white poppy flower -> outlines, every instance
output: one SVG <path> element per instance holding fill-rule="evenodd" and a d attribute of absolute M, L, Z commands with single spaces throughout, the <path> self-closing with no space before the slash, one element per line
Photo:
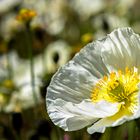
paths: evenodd
<path fill-rule="evenodd" d="M 139 55 L 140 57 L 140 39 L 139 35 L 135 34 L 131 28 L 120 28 L 115 30 L 104 38 L 89 44 L 78 53 L 71 61 L 61 68 L 58 71 L 53 77 L 49 87 L 48 87 L 46 100 L 47 104 L 47 110 L 50 117 L 54 123 L 62 128 L 67 131 L 71 131 L 80 129 L 88 126 L 88 132 L 91 134 L 95 132 L 104 132 L 106 127 L 115 126 L 122 124 L 123 122 L 137 118 L 140 116 L 140 96 L 139 88 L 140 76 L 139 72 L 140 66 Z"/>

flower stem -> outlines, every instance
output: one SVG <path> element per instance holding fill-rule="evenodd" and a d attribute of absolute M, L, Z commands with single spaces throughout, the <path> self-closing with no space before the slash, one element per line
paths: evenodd
<path fill-rule="evenodd" d="M 34 66 L 33 54 L 32 47 L 32 42 L 33 44 L 32 37 L 32 33 L 31 32 L 29 23 L 27 23 L 26 26 L 26 32 L 27 40 L 26 38 L 27 42 L 28 52 L 29 53 L 30 65 L 31 79 L 31 83 L 33 96 L 35 104 L 37 103 L 37 100 L 35 88 L 35 81 Z"/>
<path fill-rule="evenodd" d="M 6 52 L 5 56 L 6 54 L 7 65 L 8 75 L 8 79 L 12 80 L 12 76 L 13 78 L 12 74 L 13 75 L 10 63 L 10 57 L 8 52 Z"/>

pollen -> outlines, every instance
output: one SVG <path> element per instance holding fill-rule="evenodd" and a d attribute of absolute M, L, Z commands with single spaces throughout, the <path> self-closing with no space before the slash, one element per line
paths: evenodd
<path fill-rule="evenodd" d="M 114 103 L 118 103 L 120 104 L 119 108 L 121 113 L 119 114 L 125 113 L 125 115 L 129 115 L 134 114 L 138 107 L 138 85 L 140 81 L 140 76 L 138 73 L 138 69 L 134 67 L 135 68 L 130 69 L 126 67 L 124 71 L 119 70 L 116 72 L 111 72 L 109 75 L 105 76 L 97 82 L 95 86 L 92 91 L 91 95 L 91 99 L 94 103 L 104 100 L 108 102 Z"/>

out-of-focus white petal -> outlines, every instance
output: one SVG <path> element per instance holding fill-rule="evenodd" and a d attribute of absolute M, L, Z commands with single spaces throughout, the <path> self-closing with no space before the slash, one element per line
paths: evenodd
<path fill-rule="evenodd" d="M 129 25 L 127 19 L 124 17 L 117 16 L 116 14 L 111 14 L 108 13 L 104 14 L 100 14 L 96 16 L 92 19 L 92 25 L 96 30 L 95 35 L 94 33 L 94 38 L 97 39 L 103 37 L 101 36 L 106 36 L 107 31 L 108 32 L 112 32 L 111 31 L 117 28 L 123 27 L 127 27 Z"/>
<path fill-rule="evenodd" d="M 56 69 L 59 69 L 57 68 L 65 64 L 70 58 L 71 53 L 71 49 L 69 45 L 70 44 L 68 44 L 63 40 L 58 40 L 54 42 L 49 44 L 46 49 L 45 52 L 45 62 L 44 60 L 45 68 L 46 68 L 48 73 L 51 73 L 56 72 Z M 59 58 L 57 62 L 54 61 L 54 56 L 57 55 L 58 55 Z"/>
<path fill-rule="evenodd" d="M 119 69 L 123 70 L 127 67 L 131 68 L 135 66 L 135 67 L 140 68 L 140 62 L 138 59 L 140 55 L 140 38 L 138 34 L 135 34 L 131 28 L 121 28 L 116 30 L 115 30 L 105 38 L 102 41 L 102 46 L 103 44 L 102 51 L 102 57 L 104 62 L 109 70 L 111 71 L 115 69 L 117 70 Z"/>
<path fill-rule="evenodd" d="M 4 111 L 8 113 L 9 112 L 17 111 L 16 110 L 16 108 L 25 109 L 27 109 L 34 106 L 34 105 L 39 103 L 41 102 L 41 98 L 39 94 L 37 94 L 41 91 L 40 90 L 38 86 L 35 87 L 35 94 L 37 101 L 38 102 L 35 102 L 33 93 L 32 92 L 32 88 L 31 84 L 27 84 L 29 85 L 23 85 L 25 86 L 21 87 L 19 91 L 17 91 L 13 92 L 13 96 L 11 98 L 9 103 L 4 109 Z"/>
<path fill-rule="evenodd" d="M 10 14 L 6 14 L 6 16 L 3 16 L 1 22 L 0 27 L 0 31 L 4 38 L 7 40 L 11 39 L 12 36 L 13 38 L 13 36 L 16 30 L 17 31 L 18 31 L 22 29 L 23 27 L 23 26 L 20 22 L 16 20 L 16 14 L 12 13 L 8 13 Z"/>
<path fill-rule="evenodd" d="M 34 100 L 34 96 L 32 90 L 31 78 L 30 65 L 28 60 L 24 60 L 20 59 L 15 51 L 8 53 L 9 63 L 7 63 L 7 57 L 5 56 L 1 56 L 1 60 L 0 62 L 1 66 L 0 73 L 7 78 L 8 74 L 6 67 L 7 69 L 7 64 L 9 64 L 12 71 L 12 79 L 14 83 L 18 89 L 18 92 L 17 90 L 13 91 L 12 95 L 9 102 L 4 109 L 5 112 L 10 112 L 15 111 L 15 109 L 18 105 L 19 107 L 20 108 L 25 109 L 34 106 L 37 102 L 37 104 L 41 102 L 40 91 L 40 82 L 41 84 L 40 76 L 42 76 L 43 68 L 42 60 L 42 56 L 38 56 L 34 58 L 34 68 L 35 88 L 34 86 L 35 90 L 36 101 Z"/>
<path fill-rule="evenodd" d="M 91 0 L 93 1 L 89 0 L 81 0 L 77 1 L 74 0 L 70 1 L 71 5 L 71 6 L 80 16 L 80 18 L 85 19 L 87 19 L 91 16 L 96 14 L 104 9 L 106 5 L 106 2 L 103 0 Z M 87 6 L 87 2 L 88 4 L 88 9 Z"/>
<path fill-rule="evenodd" d="M 57 99 L 53 101 L 51 101 L 51 103 L 48 107 L 48 113 L 54 123 L 55 124 L 63 128 L 64 130 L 69 131 L 77 130 L 93 123 L 99 119 L 100 118 L 104 118 L 112 115 L 118 112 L 118 104 L 116 103 L 113 104 L 105 101 L 101 101 L 97 103 L 93 103 L 89 100 L 85 100 L 78 104 L 70 103 L 72 102 L 67 102 L 61 99 Z"/>

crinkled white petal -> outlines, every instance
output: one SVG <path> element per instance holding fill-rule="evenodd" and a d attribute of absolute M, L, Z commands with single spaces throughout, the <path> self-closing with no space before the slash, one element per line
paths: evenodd
<path fill-rule="evenodd" d="M 97 120 L 98 115 L 96 114 L 94 119 L 94 116 L 95 112 L 98 113 L 98 109 L 94 112 L 93 110 L 92 121 L 92 122 L 88 121 L 92 118 L 85 117 L 84 115 L 88 116 L 88 115 L 92 114 L 90 108 L 90 111 L 86 111 L 87 107 L 88 108 L 87 106 L 85 110 L 83 110 L 82 116 L 78 117 L 79 121 L 81 118 L 82 122 L 80 126 L 76 125 L 78 127 L 74 127 L 75 120 L 77 117 L 77 115 L 81 109 L 76 109 L 81 102 L 86 99 L 89 99 L 94 86 L 98 79 L 99 79 L 105 75 L 108 71 L 103 63 L 102 59 L 101 58 L 101 47 L 99 42 L 97 41 L 96 43 L 92 43 L 88 45 L 77 54 L 71 61 L 61 68 L 58 71 L 53 77 L 49 87 L 48 87 L 46 100 L 47 104 L 47 110 L 50 117 L 56 125 L 60 126 L 61 127 L 66 130 L 76 130 L 92 123 Z M 70 124 L 69 122 L 74 122 L 74 123 Z M 102 111 L 102 117 L 104 116 Z M 100 110 L 99 113 L 100 115 Z"/>
<path fill-rule="evenodd" d="M 131 68 L 135 66 L 135 67 L 140 68 L 140 63 L 139 59 L 140 53 L 140 38 L 138 34 L 135 34 L 131 28 L 120 28 L 115 30 L 102 40 L 102 46 L 103 44 L 102 51 L 102 57 L 105 64 L 110 71 L 114 70 L 114 69 L 118 70 L 119 69 L 123 70 L 127 67 L 129 67 Z"/>
<path fill-rule="evenodd" d="M 71 131 L 80 129 L 95 122 L 96 121 L 100 118 L 103 118 L 114 115 L 117 111 L 118 113 L 118 103 L 114 103 L 114 104 L 104 101 L 101 101 L 97 103 L 93 103 L 89 100 L 85 100 L 78 104 L 70 103 L 72 102 L 67 102 L 61 99 L 57 99 L 53 101 L 52 101 L 50 105 L 48 107 L 48 111 L 49 115 L 54 123 L 62 128 L 67 131 Z"/>
<path fill-rule="evenodd" d="M 52 79 L 52 80 L 49 87 L 48 86 L 47 95 L 47 101 L 48 99 L 52 99 L 54 100 L 58 98 L 60 98 L 66 101 L 77 103 L 81 102 L 83 99 L 87 99 L 90 98 L 91 91 L 93 88 L 93 87 L 99 78 L 103 77 L 108 71 L 102 61 L 100 51 L 101 53 L 101 47 L 98 42 L 96 43 L 92 43 L 88 45 L 77 54 L 71 61 L 61 68 L 58 71 Z"/>

